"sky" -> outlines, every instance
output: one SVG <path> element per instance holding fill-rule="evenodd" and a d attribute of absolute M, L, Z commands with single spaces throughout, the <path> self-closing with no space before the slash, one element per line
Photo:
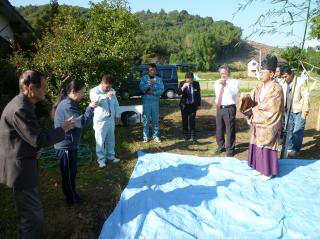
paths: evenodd
<path fill-rule="evenodd" d="M 238 5 L 246 1 L 244 0 L 165 0 L 157 1 L 153 0 L 129 0 L 129 4 L 132 12 L 142 11 L 143 10 L 147 11 L 158 12 L 162 9 L 168 12 L 175 10 L 186 10 L 193 15 L 198 15 L 202 17 L 212 17 L 214 21 L 225 20 L 231 22 L 243 30 L 243 38 L 276 47 L 283 47 L 295 45 L 299 46 L 302 41 L 304 29 L 304 24 L 295 24 L 291 27 L 283 27 L 276 33 L 267 35 L 251 34 L 253 30 L 250 27 L 258 18 L 262 14 L 270 9 L 274 9 L 277 5 L 270 4 L 271 0 L 267 1 L 257 1 L 244 10 L 237 13 Z M 49 0 L 10 0 L 11 4 L 15 6 L 36 5 L 46 4 L 50 2 Z M 85 7 L 89 7 L 89 1 L 85 0 L 58 0 L 59 4 L 65 4 Z M 316 40 L 308 40 L 305 46 L 311 46 L 320 45 L 320 42 Z M 287 33 L 292 31 L 295 36 L 288 36 L 279 32 Z M 97 3 L 97 0 L 93 0 L 92 2 Z"/>

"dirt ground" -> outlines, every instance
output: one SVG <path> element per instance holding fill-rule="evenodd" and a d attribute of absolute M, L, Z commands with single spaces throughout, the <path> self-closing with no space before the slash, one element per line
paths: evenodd
<path fill-rule="evenodd" d="M 178 108 L 170 107 L 163 108 L 161 113 L 162 117 L 161 126 L 161 135 L 163 141 L 159 147 L 159 151 L 163 151 L 184 154 L 191 154 L 201 156 L 212 156 L 217 146 L 215 138 L 215 120 L 216 110 L 213 103 L 214 97 L 203 98 L 201 109 L 197 113 L 197 131 L 198 143 L 193 144 L 189 141 L 185 142 L 182 137 L 181 126 L 181 114 Z M 316 97 L 313 97 L 312 100 L 310 113 L 307 120 L 303 143 L 303 147 L 299 156 L 298 157 L 302 159 L 320 159 L 320 141 L 320 132 L 315 130 L 319 104 L 316 104 Z M 250 135 L 250 129 L 241 113 L 238 110 L 237 114 L 236 125 L 236 158 L 242 160 L 246 160 L 248 152 L 248 143 Z"/>

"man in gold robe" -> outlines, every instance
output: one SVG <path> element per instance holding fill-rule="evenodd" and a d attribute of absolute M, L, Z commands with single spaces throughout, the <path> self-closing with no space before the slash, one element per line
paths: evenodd
<path fill-rule="evenodd" d="M 253 107 L 249 108 L 246 113 L 251 129 L 251 135 L 248 153 L 248 165 L 255 170 L 253 174 L 256 175 L 262 175 L 264 180 L 268 180 L 277 175 L 278 173 L 278 150 L 281 132 L 284 113 L 284 100 L 282 88 L 277 82 L 273 81 L 274 74 L 277 66 L 277 57 L 268 54 L 261 64 L 260 76 L 261 82 L 250 94 L 253 103 Z"/>

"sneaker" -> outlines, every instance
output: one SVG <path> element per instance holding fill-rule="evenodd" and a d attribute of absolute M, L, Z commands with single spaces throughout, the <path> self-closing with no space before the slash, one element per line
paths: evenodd
<path fill-rule="evenodd" d="M 157 143 L 161 143 L 161 141 L 159 137 L 154 137 L 153 140 Z"/>
<path fill-rule="evenodd" d="M 102 168 L 106 167 L 106 163 L 104 162 L 100 162 L 98 163 L 100 168 Z"/>
<path fill-rule="evenodd" d="M 288 150 L 288 156 L 291 157 L 295 157 L 297 154 L 297 152 L 293 150 Z"/>
<path fill-rule="evenodd" d="M 118 158 L 114 158 L 112 161 L 112 163 L 116 163 L 120 162 L 120 159 Z"/>
<path fill-rule="evenodd" d="M 143 137 L 145 138 L 143 138 L 143 143 L 147 143 L 148 142 L 148 138 Z"/>

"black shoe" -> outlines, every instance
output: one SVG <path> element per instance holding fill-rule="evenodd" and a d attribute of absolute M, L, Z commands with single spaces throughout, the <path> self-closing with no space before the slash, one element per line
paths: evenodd
<path fill-rule="evenodd" d="M 74 205 L 74 201 L 72 200 L 70 200 L 66 199 L 66 206 L 69 207 L 73 206 Z"/>
<path fill-rule="evenodd" d="M 219 148 L 214 152 L 214 156 L 219 156 L 221 153 L 225 151 L 225 149 L 221 149 Z"/>
<path fill-rule="evenodd" d="M 80 197 L 77 193 L 74 198 L 74 203 L 77 204 L 82 204 L 83 203 L 83 199 L 84 198 Z"/>
<path fill-rule="evenodd" d="M 230 152 L 227 152 L 226 155 L 228 157 L 232 157 L 236 154 L 235 153 L 234 151 Z"/>
<path fill-rule="evenodd" d="M 80 197 L 77 193 L 72 199 L 68 198 L 67 200 L 66 198 L 66 202 L 67 206 L 71 206 L 77 204 L 79 205 L 83 203 L 83 201 L 82 197 Z"/>

